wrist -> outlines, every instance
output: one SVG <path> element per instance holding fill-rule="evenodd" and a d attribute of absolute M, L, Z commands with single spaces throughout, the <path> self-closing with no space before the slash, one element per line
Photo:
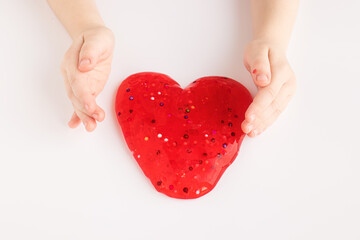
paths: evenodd
<path fill-rule="evenodd" d="M 263 47 L 265 47 L 269 49 L 275 49 L 279 52 L 284 52 L 282 53 L 286 54 L 287 48 L 287 44 L 282 41 L 278 39 L 265 37 L 262 37 L 258 38 L 254 38 L 251 42 L 251 44 L 257 45 Z"/>
<path fill-rule="evenodd" d="M 108 42 L 109 40 L 112 45 L 114 43 L 115 39 L 114 35 L 111 29 L 108 28 L 104 25 L 99 25 L 95 26 L 95 25 L 88 28 L 84 29 L 83 30 L 83 31 L 79 33 L 75 39 L 77 38 L 81 38 L 85 41 L 94 37 L 97 39 L 99 39 L 99 37 L 104 41 Z"/>
<path fill-rule="evenodd" d="M 106 26 L 101 22 L 93 22 L 91 23 L 87 23 L 81 24 L 75 29 L 71 32 L 69 32 L 70 35 L 73 40 L 83 35 L 85 35 L 83 34 L 90 31 L 94 31 L 94 30 L 106 28 Z"/>

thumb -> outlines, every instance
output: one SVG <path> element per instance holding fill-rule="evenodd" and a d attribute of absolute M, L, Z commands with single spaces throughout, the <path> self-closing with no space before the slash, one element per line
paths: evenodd
<path fill-rule="evenodd" d="M 79 71 L 84 72 L 90 71 L 90 70 L 94 69 L 94 68 L 98 62 L 101 54 L 101 51 L 94 41 L 93 42 L 85 41 L 80 49 L 78 67 Z"/>
<path fill-rule="evenodd" d="M 268 53 L 268 48 L 264 47 L 257 47 L 248 51 L 246 58 L 247 64 L 247 68 L 251 75 L 255 84 L 260 87 L 264 87 L 266 86 L 270 83 L 271 79 L 271 71 L 269 58 Z"/>

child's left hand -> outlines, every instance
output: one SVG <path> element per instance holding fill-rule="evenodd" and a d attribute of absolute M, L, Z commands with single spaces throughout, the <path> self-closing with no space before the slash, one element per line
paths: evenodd
<path fill-rule="evenodd" d="M 277 119 L 280 114 L 286 107 L 288 103 L 294 94 L 296 89 L 296 82 L 295 75 L 290 66 L 286 57 L 285 50 L 269 42 L 263 41 L 255 40 L 246 45 L 244 56 L 244 65 L 250 73 L 255 83 L 258 88 L 258 92 L 254 98 L 252 103 L 247 110 L 245 114 L 245 119 L 242 124 L 242 129 L 248 136 L 253 137 L 261 133 L 266 129 Z"/>
<path fill-rule="evenodd" d="M 67 94 L 74 108 L 74 112 L 68 124 L 71 128 L 76 128 L 82 121 L 86 130 L 90 132 L 94 130 L 97 125 L 96 121 L 100 122 L 104 120 L 105 116 L 104 110 L 97 105 L 96 98 L 103 89 L 110 73 L 114 43 L 114 36 L 111 30 L 105 27 L 94 27 L 96 28 L 87 29 L 76 38 L 64 57 L 61 67 Z"/>

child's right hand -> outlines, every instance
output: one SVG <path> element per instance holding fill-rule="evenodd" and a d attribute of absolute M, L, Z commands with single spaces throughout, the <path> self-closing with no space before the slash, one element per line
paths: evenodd
<path fill-rule="evenodd" d="M 71 128 L 75 128 L 82 122 L 88 132 L 93 131 L 97 125 L 96 121 L 100 122 L 104 120 L 105 114 L 104 110 L 98 106 L 95 100 L 98 95 L 103 89 L 110 73 L 112 58 L 114 47 L 114 35 L 110 29 L 103 27 L 97 27 L 85 31 L 76 38 L 64 57 L 61 67 L 61 71 L 63 75 L 67 94 L 74 108 L 74 112 L 68 124 Z"/>
<path fill-rule="evenodd" d="M 275 44 L 265 40 L 254 40 L 246 46 L 244 56 L 244 63 L 247 69 L 253 78 L 254 82 L 258 88 L 258 91 L 252 102 L 245 113 L 245 119 L 242 124 L 242 131 L 251 137 L 254 137 L 267 129 L 279 116 L 285 109 L 295 92 L 296 88 L 296 77 L 286 57 L 286 53 L 284 49 Z"/>

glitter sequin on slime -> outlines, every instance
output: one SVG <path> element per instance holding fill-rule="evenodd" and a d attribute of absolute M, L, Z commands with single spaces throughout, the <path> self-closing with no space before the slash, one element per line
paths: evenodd
<path fill-rule="evenodd" d="M 229 78 L 214 76 L 199 78 L 182 90 L 179 84 L 168 76 L 163 74 L 150 72 L 142 72 L 130 76 L 121 83 L 117 93 L 115 106 L 117 117 L 127 144 L 137 162 L 144 173 L 150 180 L 156 190 L 170 197 L 184 199 L 191 199 L 200 197 L 211 191 L 215 186 L 228 166 L 233 162 L 237 155 L 242 141 L 245 135 L 240 128 L 246 110 L 252 101 L 252 97 L 246 88 L 238 82 Z"/>

